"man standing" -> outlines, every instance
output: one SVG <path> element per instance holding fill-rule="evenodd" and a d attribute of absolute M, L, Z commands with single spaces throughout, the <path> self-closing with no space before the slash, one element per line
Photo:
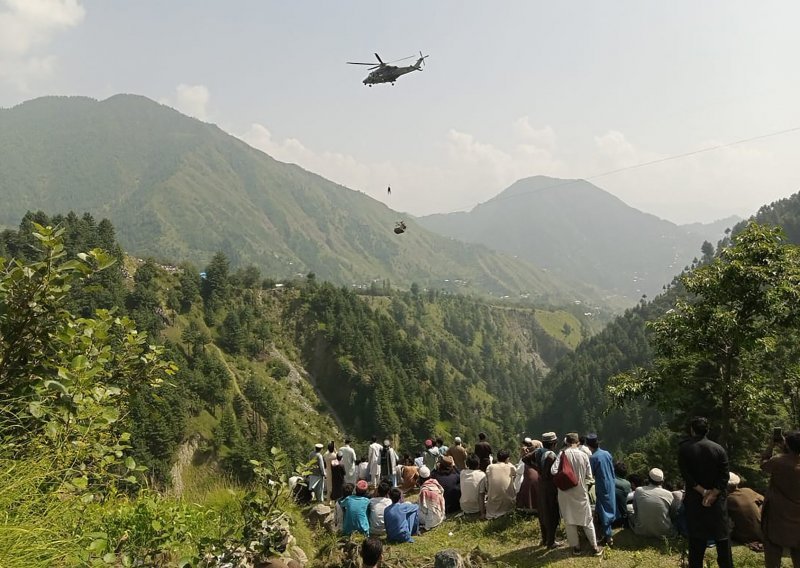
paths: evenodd
<path fill-rule="evenodd" d="M 396 471 L 399 459 L 396 452 L 391 446 L 391 441 L 385 438 L 381 452 L 381 470 L 383 479 L 388 479 L 391 483 L 391 487 L 397 486 L 397 473 Z"/>
<path fill-rule="evenodd" d="M 684 503 L 689 541 L 689 568 L 702 568 L 705 551 L 709 540 L 715 540 L 717 551 L 717 563 L 720 568 L 732 568 L 733 564 L 727 510 L 726 490 L 729 478 L 729 463 L 726 451 L 720 445 L 707 439 L 708 421 L 703 417 L 694 417 L 689 424 L 690 438 L 681 443 L 678 453 L 678 461 L 681 474 L 686 484 L 686 492 Z"/>
<path fill-rule="evenodd" d="M 339 452 L 342 454 L 341 463 L 344 468 L 345 475 L 344 480 L 345 483 L 352 483 L 354 486 L 358 479 L 357 470 L 357 457 L 355 452 L 351 445 L 351 439 L 346 437 L 344 446 L 340 448 Z"/>
<path fill-rule="evenodd" d="M 380 480 L 381 472 L 381 455 L 383 447 L 377 440 L 377 436 L 372 436 L 372 442 L 368 448 L 369 482 L 376 488 Z"/>
<path fill-rule="evenodd" d="M 766 494 L 763 517 L 765 560 L 767 568 L 780 567 L 783 548 L 789 548 L 794 568 L 800 568 L 800 431 L 794 431 L 786 435 L 782 442 L 774 438 L 762 456 L 762 470 L 770 474 L 769 486 Z M 772 456 L 776 443 L 783 450 L 779 456 Z"/>
<path fill-rule="evenodd" d="M 540 473 L 539 488 L 537 495 L 537 507 L 542 537 L 541 545 L 551 549 L 558 548 L 562 543 L 556 541 L 556 533 L 560 520 L 560 513 L 558 503 L 558 491 L 554 483 L 551 468 L 556 459 L 555 449 L 558 443 L 556 432 L 544 432 L 542 436 L 543 449 L 535 451 L 535 462 Z"/>
<path fill-rule="evenodd" d="M 460 471 L 466 468 L 467 451 L 462 444 L 462 439 L 458 436 L 454 438 L 454 445 L 449 447 L 445 455 L 452 457 L 456 468 Z"/>
<path fill-rule="evenodd" d="M 333 482 L 332 464 L 337 459 L 337 455 L 335 447 L 335 443 L 332 439 L 327 446 L 327 452 L 323 455 L 323 459 L 325 466 L 325 496 L 328 501 L 332 500 Z"/>
<path fill-rule="evenodd" d="M 308 488 L 315 496 L 318 503 L 322 503 L 324 494 L 325 465 L 322 450 L 324 447 L 322 443 L 317 443 L 309 457 L 310 467 L 310 472 L 308 482 Z"/>
<path fill-rule="evenodd" d="M 551 473 L 555 476 L 558 472 L 562 460 L 568 460 L 577 478 L 577 485 L 566 490 L 558 489 L 558 501 L 561 514 L 565 522 L 567 536 L 574 555 L 581 555 L 578 528 L 582 528 L 589 542 L 593 555 L 598 556 L 602 555 L 602 549 L 598 547 L 592 517 L 588 485 L 593 478 L 587 454 L 579 448 L 579 438 L 577 433 L 568 433 L 565 439 L 566 447 L 556 459 L 551 468 Z"/>
<path fill-rule="evenodd" d="M 438 447 L 434 445 L 434 441 L 428 438 L 425 442 L 425 450 L 423 454 L 423 465 L 431 471 L 435 470 L 439 460 L 440 456 Z"/>
<path fill-rule="evenodd" d="M 446 455 L 449 448 L 444 442 L 443 438 L 439 437 L 437 437 L 435 441 L 437 447 L 439 451 L 439 455 L 442 457 Z"/>
<path fill-rule="evenodd" d="M 492 449 L 486 438 L 488 437 L 482 432 L 478 434 L 479 441 L 475 446 L 475 454 L 480 458 L 480 469 L 485 472 L 491 461 Z"/>
<path fill-rule="evenodd" d="M 612 455 L 607 451 L 599 447 L 599 442 L 596 434 L 589 434 L 586 439 L 586 444 L 592 452 L 590 459 L 590 465 L 595 481 L 595 488 L 596 500 L 595 509 L 601 534 L 601 543 L 609 546 L 613 545 L 612 525 L 616 517 L 615 475 Z"/>

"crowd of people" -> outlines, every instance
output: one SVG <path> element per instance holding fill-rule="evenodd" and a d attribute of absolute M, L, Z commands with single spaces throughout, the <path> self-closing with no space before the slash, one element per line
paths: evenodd
<path fill-rule="evenodd" d="M 369 537 L 385 537 L 389 543 L 414 542 L 414 536 L 437 528 L 449 516 L 464 515 L 493 520 L 519 509 L 537 516 L 541 531 L 540 546 L 553 549 L 567 545 L 557 540 L 558 529 L 563 520 L 568 545 L 574 555 L 589 554 L 601 556 L 604 546 L 614 546 L 614 529 L 624 527 L 641 536 L 662 538 L 680 534 L 688 538 L 689 568 L 701 568 L 707 547 L 714 543 L 720 568 L 732 567 L 731 538 L 765 554 L 767 568 L 779 567 L 784 549 L 789 549 L 794 568 L 800 568 L 800 431 L 775 439 L 762 456 L 762 469 L 771 476 L 765 496 L 741 485 L 741 477 L 730 471 L 726 450 L 707 438 L 708 421 L 697 417 L 689 423 L 689 437 L 678 447 L 678 463 L 682 480 L 668 480 L 658 464 L 653 464 L 645 478 L 628 472 L 626 466 L 601 447 L 598 435 L 570 433 L 560 439 L 555 432 L 544 432 L 539 440 L 524 438 L 516 464 L 507 450 L 494 451 L 484 432 L 470 452 L 459 436 L 448 447 L 442 438 L 427 439 L 416 456 L 398 455 L 388 438 L 381 443 L 374 436 L 365 456 L 359 459 L 348 438 L 343 446 L 317 444 L 311 456 L 307 489 L 316 501 L 334 504 L 336 530 L 347 536 L 357 531 Z M 581 531 L 589 549 L 581 549 Z M 407 497 L 417 495 L 416 503 Z M 781 452 L 773 457 L 776 446 Z"/>

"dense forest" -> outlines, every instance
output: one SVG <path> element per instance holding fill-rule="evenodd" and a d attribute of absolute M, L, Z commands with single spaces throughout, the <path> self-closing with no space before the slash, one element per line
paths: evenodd
<path fill-rule="evenodd" d="M 7 230 L 0 237 L 0 255 L 32 261 L 41 259 L 33 235 L 34 223 L 64 227 L 64 253 L 69 257 L 98 247 L 112 251 L 114 264 L 71 289 L 66 305 L 74 313 L 87 317 L 99 308 L 130 316 L 140 330 L 163 345 L 165 355 L 177 365 L 174 379 L 154 390 L 145 389 L 132 393 L 124 425 L 131 434 L 134 457 L 149 468 L 153 481 L 167 483 L 177 447 L 204 417 L 206 435 L 227 470 L 245 480 L 252 474 L 249 462 L 277 445 L 300 463 L 312 443 L 336 435 L 331 423 L 325 428 L 303 426 L 291 392 L 305 396 L 319 414 L 334 416 L 340 428 L 363 441 L 375 434 L 394 438 L 404 451 L 415 452 L 425 438 L 436 435 L 474 440 L 481 429 L 497 442 L 512 448 L 521 433 L 528 432 L 537 407 L 537 393 L 548 369 L 591 329 L 570 312 L 492 305 L 476 299 L 413 286 L 409 292 L 393 290 L 385 281 L 359 293 L 316 280 L 314 275 L 280 284 L 264 276 L 252 265 L 233 270 L 229 258 L 219 252 L 202 272 L 188 263 L 172 266 L 126 257 L 115 239 L 114 228 L 106 219 L 96 223 L 90 214 L 49 217 L 42 212 L 26 214 L 17 231 Z M 293 368 L 307 371 L 303 378 L 289 377 Z M 317 400 L 314 387 L 326 403 Z"/>

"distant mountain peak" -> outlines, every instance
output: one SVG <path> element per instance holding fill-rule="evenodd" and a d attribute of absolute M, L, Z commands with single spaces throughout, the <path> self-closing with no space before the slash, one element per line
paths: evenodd
<path fill-rule="evenodd" d="M 422 217 L 419 222 L 430 229 L 453 238 L 479 243 L 533 262 L 563 277 L 588 283 L 636 301 L 644 294 L 653 295 L 699 253 L 701 240 L 675 224 L 629 206 L 617 197 L 584 179 L 562 179 L 545 176 L 535 176 L 518 180 L 500 194 L 465 213 Z"/>

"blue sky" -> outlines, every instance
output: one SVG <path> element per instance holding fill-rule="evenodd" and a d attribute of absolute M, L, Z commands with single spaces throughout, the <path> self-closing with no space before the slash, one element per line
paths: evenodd
<path fill-rule="evenodd" d="M 467 209 L 494 196 L 520 177 L 539 174 L 585 178 L 601 172 L 800 125 L 799 4 L 795 2 L 685 1 L 553 2 L 313 2 L 168 0 L 0 0 L 0 106 L 7 107 L 44 94 L 73 94 L 104 98 L 120 92 L 139 93 L 215 124 L 281 160 L 295 163 L 387 202 L 393 208 L 417 214 Z M 800 131 L 601 178 L 596 183 L 631 205 L 676 222 L 709 221 L 729 214 L 750 215 L 761 205 L 800 190 L 797 162 Z M 430 54 L 425 71 L 404 76 L 393 86 L 363 87 L 364 68 L 345 65 L 344 61 L 369 61 L 376 50 L 386 61 L 420 52 Z M 393 186 L 392 198 L 385 195 L 385 186 Z"/>

